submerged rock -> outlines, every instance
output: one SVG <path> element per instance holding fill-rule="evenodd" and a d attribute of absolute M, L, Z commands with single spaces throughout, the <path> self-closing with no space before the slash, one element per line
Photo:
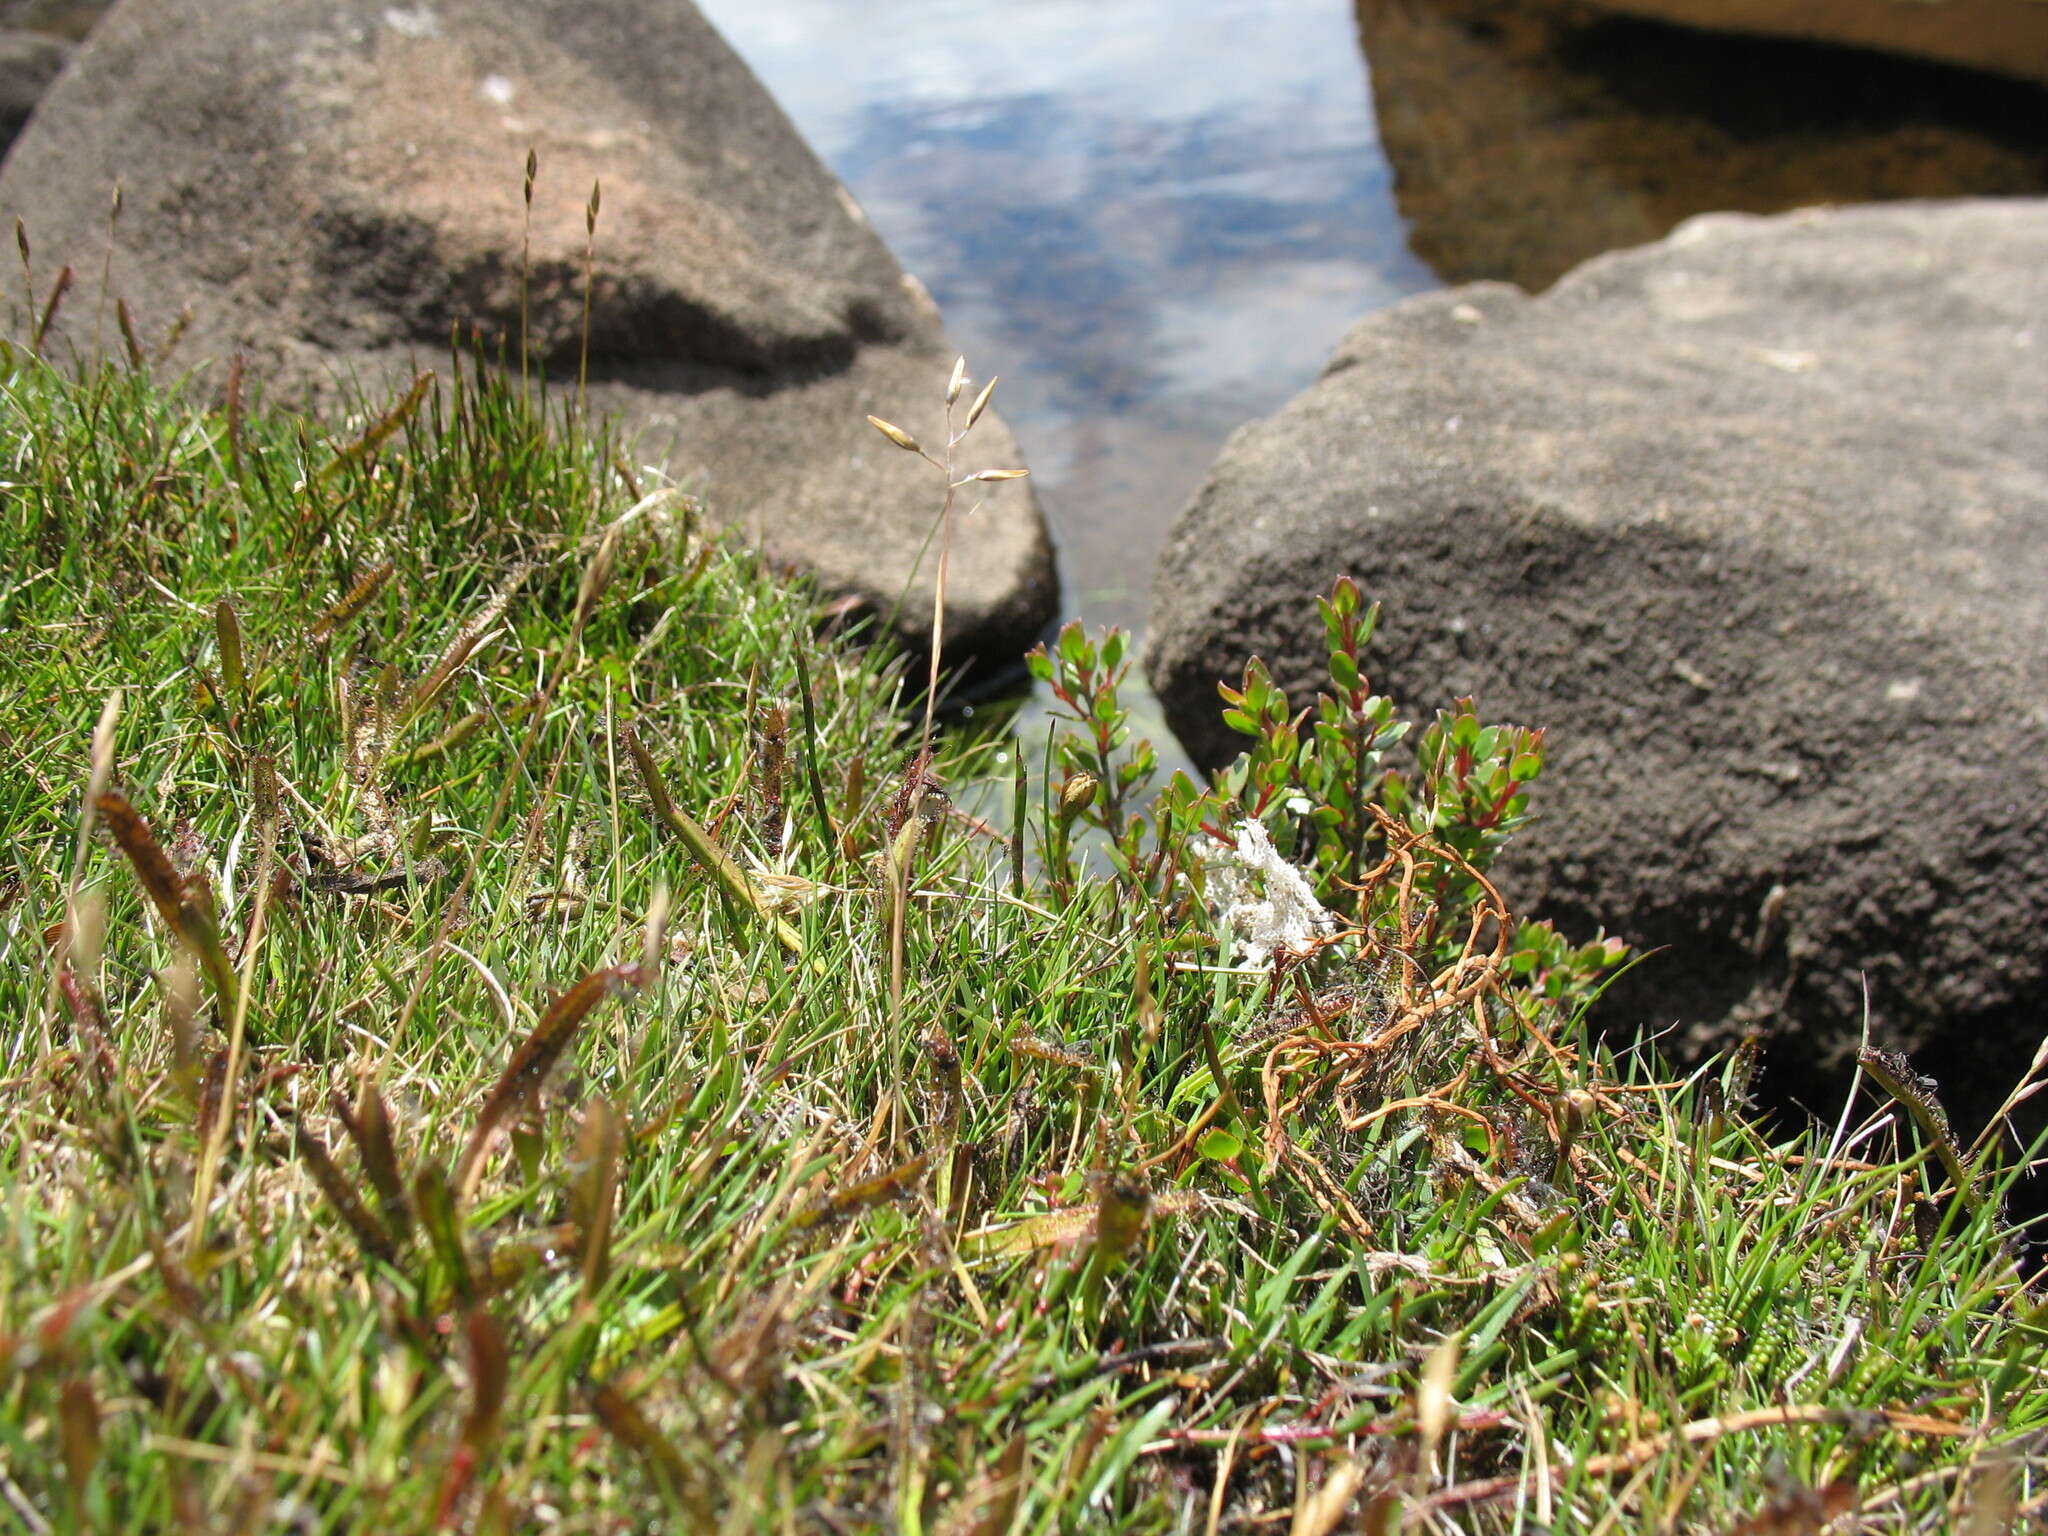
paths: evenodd
<path fill-rule="evenodd" d="M 1609 9 L 1699 27 L 1844 43 L 2048 81 L 2048 14 L 2038 0 L 1894 0 L 1596 0 Z"/>
<path fill-rule="evenodd" d="M 1799 1086 L 1856 1046 L 1868 984 L 1874 1033 L 1944 1080 L 2002 1093 L 2035 1047 L 2048 947 L 2048 473 L 2048 201 L 1979 201 L 1695 219 L 1662 243 L 1589 261 L 1539 298 L 1487 283 L 1409 300 L 1354 327 L 1312 389 L 1233 439 L 1177 525 L 1157 576 L 1148 672 L 1182 741 L 1209 765 L 1235 750 L 1219 721 L 1215 684 L 1257 652 L 1300 705 L 1314 696 L 1323 635 L 1311 599 L 1346 571 L 1386 607 L 1372 656 L 1374 681 L 1413 713 L 1476 694 L 1483 717 L 1549 727 L 1553 752 L 1531 827 L 1503 865 L 1510 901 L 1588 935 L 1598 923 L 1642 946 L 1670 946 L 1621 981 L 1602 1009 L 1611 1025 L 1682 1026 L 1697 1047 L 1753 1030 L 1797 1033 L 1800 1049 L 1774 1053 L 1781 1082 Z"/>
<path fill-rule="evenodd" d="M 927 637 L 933 558 L 924 551 L 944 489 L 937 472 L 873 434 L 869 412 L 930 435 L 952 360 L 936 313 L 755 79 L 690 4 L 490 0 L 126 0 L 98 26 L 0 171 L 0 220 L 23 219 L 43 274 L 68 261 L 78 278 L 60 316 L 60 343 L 119 345 L 105 315 L 121 296 L 151 339 L 191 312 L 175 362 L 220 361 L 239 351 L 273 390 L 333 396 L 336 375 L 380 381 L 445 364 L 451 332 L 473 328 L 516 350 L 522 321 L 557 393 L 573 389 L 583 349 L 587 208 L 600 182 L 589 334 L 590 403 L 619 415 L 641 451 L 708 496 L 714 514 L 742 524 L 768 551 L 895 623 L 912 644 Z M 1043 519 L 1026 483 L 999 485 L 953 545 L 948 654 L 1012 662 L 1054 612 L 1057 587 Z M 1015 442 L 992 416 L 970 438 L 968 469 L 1017 463 Z M 125 204 L 113 236 L 111 296 L 98 293 L 112 189 L 120 182 Z M 539 158 L 527 258 L 521 179 L 529 146 Z"/>
<path fill-rule="evenodd" d="M 1824 203 L 2048 193 L 2048 87 L 1874 52 L 1750 35 L 1712 34 L 1615 15 L 1583 0 L 1358 0 L 1378 127 L 1414 251 L 1450 282 L 1497 278 L 1539 289 L 1595 254 L 1661 238 L 1685 218 L 1712 211 L 1777 212 Z"/>

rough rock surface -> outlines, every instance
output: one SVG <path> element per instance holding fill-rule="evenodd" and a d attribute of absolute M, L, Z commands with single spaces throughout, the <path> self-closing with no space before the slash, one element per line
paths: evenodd
<path fill-rule="evenodd" d="M 641 449 L 709 496 L 714 514 L 743 524 L 769 551 L 882 614 L 894 609 L 913 644 L 928 630 L 932 557 L 911 577 L 944 491 L 937 472 L 872 433 L 870 411 L 927 437 L 952 363 L 936 313 L 747 69 L 686 0 L 429 0 L 125 0 L 95 30 L 0 170 L 0 224 L 23 218 L 43 273 L 68 260 L 79 278 L 63 309 L 72 345 L 91 344 L 111 188 L 124 185 L 111 285 L 155 337 L 188 305 L 192 319 L 175 359 L 189 363 L 242 353 L 275 392 L 329 391 L 337 371 L 368 380 L 444 364 L 453 325 L 517 341 L 520 311 L 523 165 L 530 145 L 540 160 L 531 231 L 530 334 L 559 388 L 573 388 L 582 333 L 587 199 L 602 182 L 589 365 L 593 407 L 618 411 Z M 1055 610 L 1057 587 L 1044 522 L 1025 482 L 1002 485 L 956 541 L 949 577 L 948 654 L 1012 662 Z M 977 426 L 965 467 L 1013 466 L 1018 451 L 992 416 Z"/>
<path fill-rule="evenodd" d="M 1394 170 L 1397 199 L 1415 252 L 1446 282 L 1505 279 L 1534 291 L 1596 254 L 1661 238 L 1686 217 L 1710 211 L 1776 212 L 1825 203 L 2048 193 L 2048 87 L 1871 51 L 1750 35 L 1706 33 L 1615 14 L 1585 0 L 1359 0 L 1358 13 L 1382 145 Z"/>
<path fill-rule="evenodd" d="M 1692 26 L 1798 37 L 1881 49 L 2048 81 L 2048 9 L 2035 0 L 1790 0 L 1598 0 L 1612 9 Z"/>
<path fill-rule="evenodd" d="M 2004 1091 L 2039 1039 L 2048 923 L 2048 352 L 2048 202 L 1968 201 L 1691 220 L 1665 242 L 1589 261 L 1539 298 L 1490 283 L 1414 298 L 1353 328 L 1318 383 L 1274 416 L 1237 433 L 1177 525 L 1157 576 L 1148 674 L 1195 759 L 1213 765 L 1235 748 L 1218 721 L 1215 682 L 1260 653 L 1300 703 L 1312 696 L 1321 635 L 1310 599 L 1346 570 L 1386 606 L 1372 674 L 1413 716 L 1472 693 L 1486 717 L 1549 726 L 1553 750 L 1533 825 L 1504 866 L 1511 899 L 1586 934 L 1599 922 L 1641 944 L 1673 946 L 1625 979 L 1603 1012 L 1620 1026 L 1684 1024 L 1702 1046 L 1745 1027 L 1803 1031 L 1802 1049 L 1775 1052 L 1781 1084 L 1838 1061 L 1855 1042 L 1867 976 L 1878 1037 L 1923 1052 L 1922 1069 Z"/>

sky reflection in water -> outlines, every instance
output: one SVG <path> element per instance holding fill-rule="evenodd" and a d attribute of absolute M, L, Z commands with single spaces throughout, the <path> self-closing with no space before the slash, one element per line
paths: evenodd
<path fill-rule="evenodd" d="M 748 62 L 863 206 L 903 264 L 929 287 L 976 374 L 1001 373 L 998 403 L 1018 433 L 1058 542 L 1068 610 L 1096 623 L 1143 624 L 1151 566 L 1169 525 L 1232 428 L 1270 411 L 1310 382 L 1343 331 L 1362 314 L 1436 282 L 1408 250 L 1369 111 L 1367 81 L 1348 0 L 703 0 L 699 0 L 703 10 Z"/>

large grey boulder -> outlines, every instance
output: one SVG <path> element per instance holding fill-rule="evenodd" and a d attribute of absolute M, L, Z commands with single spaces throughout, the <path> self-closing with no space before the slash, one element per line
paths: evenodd
<path fill-rule="evenodd" d="M 1413 712 L 1472 693 L 1488 718 L 1549 726 L 1553 750 L 1532 826 L 1505 864 L 1510 899 L 1587 934 L 1599 923 L 1641 944 L 1671 946 L 1624 981 L 1603 1017 L 1622 1026 L 1682 1024 L 1704 1046 L 1748 1028 L 1798 1032 L 1802 1047 L 1774 1053 L 1782 1074 L 1839 1061 L 1856 1040 L 1867 978 L 1878 1037 L 1917 1050 L 1935 1075 L 2006 1087 L 2039 1038 L 2048 931 L 2048 311 L 2048 202 L 1969 201 L 1691 220 L 1664 242 L 1591 260 L 1540 297 L 1488 283 L 1415 298 L 1358 324 L 1311 390 L 1233 438 L 1176 527 L 1157 576 L 1148 672 L 1182 741 L 1206 764 L 1234 749 L 1217 718 L 1216 683 L 1258 652 L 1302 703 L 1312 698 L 1321 633 L 1310 600 L 1342 571 L 1386 605 L 1373 676 Z"/>
<path fill-rule="evenodd" d="M 190 308 L 179 360 L 222 360 L 239 351 L 276 392 L 331 391 L 337 373 L 378 380 L 443 363 L 453 325 L 517 341 L 520 310 L 523 166 L 530 145 L 540 158 L 532 227 L 530 333 L 559 390 L 573 389 L 583 326 L 585 211 L 593 183 L 602 182 L 589 368 L 593 409 L 619 412 L 647 458 L 663 460 L 767 549 L 898 624 L 914 644 L 928 629 L 932 557 L 913 575 L 944 490 L 935 472 L 873 433 L 868 412 L 929 436 L 952 361 L 936 313 L 755 79 L 687 0 L 123 0 L 95 30 L 0 169 L 0 225 L 23 219 L 43 273 L 67 261 L 77 270 L 60 341 L 113 344 L 98 290 L 112 186 L 124 186 L 110 284 L 153 336 Z M 1002 484 L 953 546 L 947 653 L 1012 662 L 1056 609 L 1056 583 L 1044 521 L 1025 483 Z M 983 418 L 966 468 L 1015 465 L 1017 448 L 1001 423 Z"/>

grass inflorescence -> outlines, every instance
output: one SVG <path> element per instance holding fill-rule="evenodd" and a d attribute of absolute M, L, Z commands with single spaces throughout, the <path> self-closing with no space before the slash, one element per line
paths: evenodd
<path fill-rule="evenodd" d="M 70 378 L 16 356 L 1 382 L 0 933 L 0 1520 L 30 1530 L 1148 1531 L 1993 1529 L 2041 1505 L 2044 1307 L 2018 1276 L 2000 1196 L 2022 1160 L 1934 1134 L 1930 1091 L 1889 1055 L 1836 1127 L 1772 1131 L 1746 1114 L 1747 1058 L 1677 1076 L 1648 1049 L 1618 1053 L 1585 1033 L 1583 1007 L 1624 954 L 1519 920 L 1487 873 L 1542 769 L 1541 732 L 1484 725 L 1463 700 L 1411 738 L 1361 668 L 1374 614 L 1348 582 L 1327 597 L 1331 692 L 1298 712 L 1256 665 L 1222 701 L 1249 748 L 1215 786 L 1159 785 L 1117 702 L 1126 642 L 1071 629 L 1032 660 L 1072 725 L 1048 747 L 930 732 L 886 649 L 825 637 L 814 601 L 708 531 L 692 501 L 506 384 L 463 366 L 333 429 L 232 396 L 224 412 L 131 371 Z M 1010 810 L 1002 831 L 961 809 L 977 784 Z"/>

